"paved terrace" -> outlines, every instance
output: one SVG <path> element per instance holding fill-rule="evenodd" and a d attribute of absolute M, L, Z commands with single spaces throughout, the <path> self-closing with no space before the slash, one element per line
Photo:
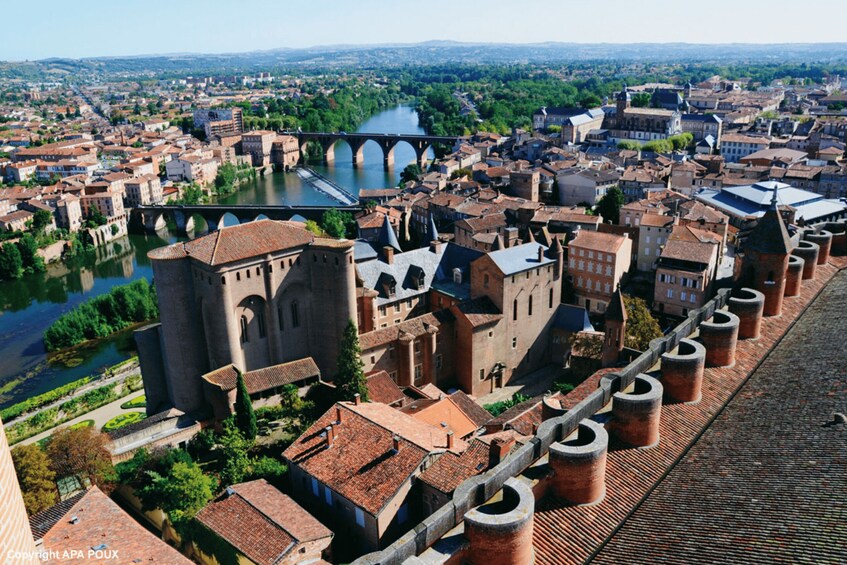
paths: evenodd
<path fill-rule="evenodd" d="M 803 281 L 802 295 L 785 299 L 782 316 L 764 319 L 759 340 L 738 340 L 734 367 L 706 368 L 700 404 L 662 404 L 659 446 L 648 449 L 624 449 L 610 442 L 607 464 L 605 498 L 596 506 L 569 506 L 548 495 L 538 503 L 535 514 L 534 541 L 537 564 L 583 563 L 598 557 L 599 563 L 660 562 L 801 562 L 804 554 L 814 563 L 847 563 L 847 513 L 844 494 L 847 490 L 847 459 L 844 427 L 822 428 L 839 400 L 843 411 L 845 389 L 843 375 L 847 360 L 838 340 L 843 334 L 847 273 L 842 273 L 810 309 L 814 299 L 847 261 L 840 257 L 818 267 L 816 279 Z M 675 471 L 670 471 L 752 373 L 752 380 Z M 808 307 L 810 312 L 770 356 L 764 359 Z M 668 479 L 651 492 L 670 470 Z"/>

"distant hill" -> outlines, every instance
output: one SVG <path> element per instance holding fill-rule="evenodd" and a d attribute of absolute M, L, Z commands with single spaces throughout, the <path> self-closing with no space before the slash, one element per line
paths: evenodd
<path fill-rule="evenodd" d="M 318 67 L 322 68 L 345 67 L 359 68 L 450 63 L 485 64 L 586 62 L 591 61 L 652 62 L 777 63 L 831 63 L 847 61 L 847 43 L 809 44 L 700 44 L 678 43 L 601 44 L 549 43 L 530 44 L 466 43 L 447 41 L 432 41 L 417 44 L 337 45 L 224 54 L 200 54 L 184 53 L 75 59 L 52 58 L 31 62 L 0 62 L 0 75 L 24 78 L 33 73 L 128 73 L 166 74 L 246 72 L 276 68 Z"/>

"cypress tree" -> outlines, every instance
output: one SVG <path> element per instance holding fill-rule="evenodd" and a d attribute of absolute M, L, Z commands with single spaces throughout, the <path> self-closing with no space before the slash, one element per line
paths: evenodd
<path fill-rule="evenodd" d="M 255 415 L 242 372 L 236 367 L 237 380 L 236 387 L 235 416 L 237 427 L 243 436 L 250 441 L 254 440 L 257 434 L 257 424 Z"/>
<path fill-rule="evenodd" d="M 335 380 L 339 400 L 352 401 L 357 392 L 360 396 L 361 401 L 368 401 L 367 382 L 363 370 L 364 365 L 361 359 L 361 352 L 357 330 L 353 320 L 349 320 L 341 341 L 337 364 L 337 374 Z"/>

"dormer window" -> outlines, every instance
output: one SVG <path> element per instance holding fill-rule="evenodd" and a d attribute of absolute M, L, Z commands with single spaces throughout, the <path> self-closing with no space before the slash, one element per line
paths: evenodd
<path fill-rule="evenodd" d="M 453 271 L 453 282 L 456 284 L 462 284 L 462 270 L 459 268 L 454 268 Z"/>

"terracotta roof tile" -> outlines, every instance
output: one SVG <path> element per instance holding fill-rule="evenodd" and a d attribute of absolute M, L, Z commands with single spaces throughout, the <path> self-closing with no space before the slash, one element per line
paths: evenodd
<path fill-rule="evenodd" d="M 406 398 L 402 391 L 391 378 L 386 371 L 379 371 L 367 377 L 367 383 L 369 399 L 373 402 L 377 402 L 390 405 L 402 401 Z"/>
<path fill-rule="evenodd" d="M 312 357 L 301 359 L 243 373 L 249 395 L 278 387 L 283 385 L 297 383 L 312 378 L 320 378 L 320 371 Z M 203 375 L 203 379 L 210 383 L 219 387 L 224 391 L 232 390 L 236 387 L 237 375 L 234 365 L 227 365 Z"/>

